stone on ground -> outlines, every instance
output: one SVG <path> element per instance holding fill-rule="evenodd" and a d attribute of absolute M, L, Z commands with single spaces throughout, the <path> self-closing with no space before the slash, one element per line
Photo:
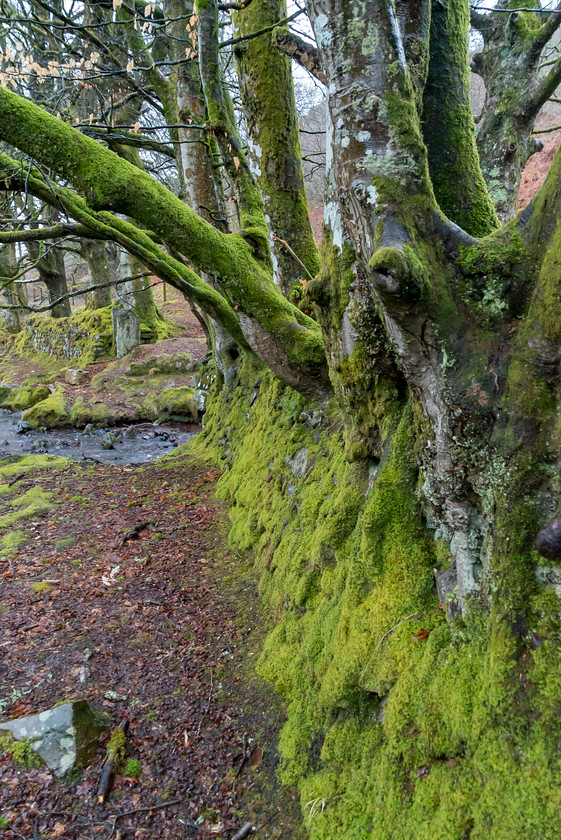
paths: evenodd
<path fill-rule="evenodd" d="M 140 317 L 132 310 L 124 309 L 117 306 L 112 308 L 112 317 L 113 331 L 117 358 L 121 358 L 125 356 L 140 345 Z"/>
<path fill-rule="evenodd" d="M 0 724 L 0 731 L 9 732 L 16 741 L 28 741 L 30 746 L 56 775 L 60 777 L 77 765 L 86 766 L 94 759 L 99 743 L 99 736 L 107 728 L 86 701 L 82 700 L 53 707 L 46 711 Z"/>

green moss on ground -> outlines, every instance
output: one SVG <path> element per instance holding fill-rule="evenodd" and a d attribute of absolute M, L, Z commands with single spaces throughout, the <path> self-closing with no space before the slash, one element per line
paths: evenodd
<path fill-rule="evenodd" d="M 443 550 L 432 538 L 416 500 L 418 479 L 414 411 L 386 400 L 380 460 L 347 460 L 342 422 L 335 407 L 326 407 L 321 425 L 311 428 L 300 414 L 313 407 L 253 363 L 243 363 L 240 388 L 213 395 L 205 419 L 205 429 L 188 446 L 225 470 L 217 485 L 219 495 L 230 500 L 231 542 L 241 550 L 253 549 L 263 599 L 273 622 L 258 667 L 287 700 L 287 721 L 280 740 L 283 781 L 299 785 L 304 816 L 312 840 L 409 840 L 466 840 L 517 840 L 521 837 L 557 838 L 561 803 L 561 623 L 558 598 L 548 589 L 535 584 L 519 590 L 518 580 L 528 565 L 523 545 L 513 546 L 505 562 L 517 589 L 529 600 L 530 631 L 546 640 L 536 649 L 529 643 L 521 659 L 514 656 L 506 622 L 475 603 L 450 628 L 434 593 L 434 569 Z M 522 507 L 509 512 L 519 523 Z"/>
<path fill-rule="evenodd" d="M 9 461 L 0 462 L 0 497 L 2 501 L 0 505 L 0 529 L 8 529 L 6 533 L 0 535 L 0 556 L 9 556 L 17 551 L 28 541 L 29 537 L 24 530 L 12 526 L 43 515 L 51 510 L 53 506 L 52 498 L 53 494 L 45 490 L 37 483 L 27 489 L 23 493 L 19 491 L 20 482 L 25 481 L 26 487 L 29 483 L 28 473 L 44 468 L 60 469 L 68 464 L 68 460 L 62 457 L 47 455 L 29 455 L 18 458 L 10 458 Z M 19 480 L 11 484 L 9 482 L 20 476 Z"/>
<path fill-rule="evenodd" d="M 3 557 L 10 556 L 16 552 L 26 544 L 29 540 L 29 536 L 22 530 L 13 530 L 0 537 L 0 556 Z"/>
<path fill-rule="evenodd" d="M 36 404 L 22 413 L 22 420 L 29 422 L 32 428 L 53 428 L 69 422 L 69 417 L 66 411 L 66 400 L 64 392 L 59 385 L 47 398 Z"/>
<path fill-rule="evenodd" d="M 18 741 L 9 736 L 0 736 L 0 751 L 8 754 L 14 764 L 27 768 L 38 768 L 43 766 L 43 762 L 37 753 L 32 749 L 31 742 L 27 740 Z"/>
<path fill-rule="evenodd" d="M 2 407 L 11 409 L 15 411 L 23 411 L 46 399 L 50 396 L 50 389 L 42 385 L 24 385 L 13 390 L 2 402 Z"/>

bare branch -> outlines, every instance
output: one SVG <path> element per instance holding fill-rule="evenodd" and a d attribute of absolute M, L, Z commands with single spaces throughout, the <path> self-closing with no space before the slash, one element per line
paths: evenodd
<path fill-rule="evenodd" d="M 326 77 L 321 67 L 319 52 L 316 47 L 306 41 L 290 30 L 279 26 L 273 32 L 273 41 L 276 47 L 287 54 L 323 84 L 326 85 Z"/>

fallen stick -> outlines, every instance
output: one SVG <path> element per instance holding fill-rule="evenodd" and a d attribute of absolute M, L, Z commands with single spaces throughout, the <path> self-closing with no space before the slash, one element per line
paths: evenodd
<path fill-rule="evenodd" d="M 24 472 L 20 472 L 8 482 L 7 481 L 7 486 L 10 487 L 17 482 L 27 474 Z"/>
<path fill-rule="evenodd" d="M 252 823 L 248 821 L 230 840 L 244 840 L 248 836 L 252 829 Z"/>
<path fill-rule="evenodd" d="M 122 818 L 136 814 L 146 812 L 171 806 L 181 804 L 182 800 L 178 799 L 176 800 L 171 800 L 168 802 L 157 804 L 156 805 L 143 807 L 118 814 L 113 819 L 113 826 L 111 831 L 106 840 L 111 840 L 112 837 L 115 831 L 117 821 Z"/>
<path fill-rule="evenodd" d="M 150 523 L 151 522 L 147 521 L 139 524 L 127 532 L 124 536 L 122 540 L 122 545 L 129 541 L 137 539 L 139 536 L 140 532 L 149 527 Z"/>
<path fill-rule="evenodd" d="M 109 756 L 103 764 L 97 792 L 97 800 L 99 805 L 103 805 L 105 802 L 109 792 L 114 768 L 114 756 Z M 118 725 L 125 733 L 128 726 L 128 720 L 124 720 Z"/>

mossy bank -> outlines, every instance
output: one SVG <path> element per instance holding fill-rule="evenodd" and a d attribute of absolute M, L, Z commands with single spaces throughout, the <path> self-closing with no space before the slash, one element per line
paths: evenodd
<path fill-rule="evenodd" d="M 240 549 L 253 551 L 260 576 L 260 591 L 272 623 L 259 664 L 260 673 L 273 683 L 287 701 L 287 722 L 281 735 L 283 781 L 299 785 L 304 819 L 313 840 L 376 839 L 517 840 L 521 837 L 558 838 L 561 802 L 561 670 L 559 602 L 552 589 L 536 582 L 530 592 L 530 644 L 512 669 L 505 668 L 504 639 L 493 629 L 492 618 L 477 600 L 450 624 L 436 594 L 434 568 L 445 568 L 450 554 L 428 527 L 419 504 L 416 411 L 410 403 L 384 396 L 387 419 L 382 459 L 349 462 L 345 453 L 344 424 L 336 409 L 321 410 L 247 361 L 234 391 L 217 389 L 206 413 L 204 431 L 188 445 L 225 470 L 218 484 L 218 494 L 231 500 L 231 542 Z"/>

